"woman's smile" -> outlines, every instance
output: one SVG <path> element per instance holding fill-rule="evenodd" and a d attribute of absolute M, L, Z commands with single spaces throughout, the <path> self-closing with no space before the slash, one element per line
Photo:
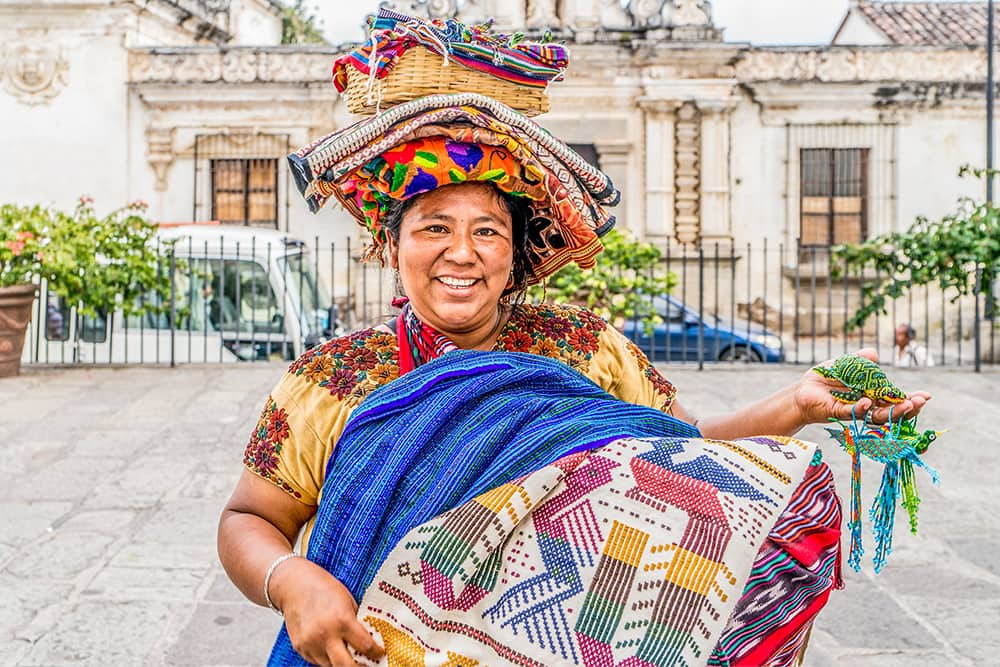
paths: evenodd
<path fill-rule="evenodd" d="M 471 278 L 461 278 L 446 276 L 442 276 L 437 279 L 448 287 L 457 290 L 467 290 L 476 284 L 479 280 Z"/>

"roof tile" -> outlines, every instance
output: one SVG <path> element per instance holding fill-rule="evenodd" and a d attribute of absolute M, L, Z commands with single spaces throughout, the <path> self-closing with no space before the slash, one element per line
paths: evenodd
<path fill-rule="evenodd" d="M 986 43 L 987 15 L 987 2 L 907 2 L 871 0 L 862 0 L 857 3 L 857 9 L 895 44 L 920 46 L 981 45 Z M 996 29 L 1000 36 L 1000 22 L 996 22 Z M 1000 15 L 1000 11 L 995 8 L 995 17 Z"/>

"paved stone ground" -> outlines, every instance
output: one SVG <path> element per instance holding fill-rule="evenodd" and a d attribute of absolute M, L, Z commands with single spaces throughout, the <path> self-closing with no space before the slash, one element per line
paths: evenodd
<path fill-rule="evenodd" d="M 239 472 L 243 445 L 266 393 L 284 368 L 277 365 L 226 367 L 28 370 L 21 377 L 0 380 L 0 479 L 0 666 L 123 665 L 262 665 L 279 623 L 274 615 L 243 600 L 217 563 L 214 540 L 217 517 Z M 901 525 L 888 567 L 876 578 L 868 561 L 861 573 L 846 572 L 847 590 L 834 593 L 813 634 L 807 665 L 1000 665 L 1000 501 L 993 485 L 998 461 L 997 411 L 1000 373 L 938 369 L 893 373 L 903 387 L 927 389 L 935 394 L 923 421 L 950 431 L 927 458 L 942 473 L 943 485 L 936 490 L 919 471 L 922 496 L 920 536 L 910 536 Z M 702 415 L 730 409 L 794 380 L 804 367 L 691 369 L 666 368 L 686 404 Z M 846 499 L 849 480 L 848 459 L 815 426 L 802 435 L 821 441 Z M 877 488 L 878 468 L 865 467 L 868 497 Z"/>

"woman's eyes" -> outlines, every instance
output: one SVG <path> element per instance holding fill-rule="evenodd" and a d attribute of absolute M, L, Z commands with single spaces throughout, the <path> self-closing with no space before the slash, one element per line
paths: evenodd
<path fill-rule="evenodd" d="M 436 224 L 426 226 L 424 231 L 435 234 L 445 234 L 450 232 L 447 226 Z M 479 236 L 495 236 L 499 234 L 499 231 L 491 227 L 482 227 L 473 231 L 473 234 Z"/>

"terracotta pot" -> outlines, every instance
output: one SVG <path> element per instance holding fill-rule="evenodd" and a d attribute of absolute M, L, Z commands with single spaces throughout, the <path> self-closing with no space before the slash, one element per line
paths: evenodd
<path fill-rule="evenodd" d="M 0 378 L 19 374 L 25 332 L 31 318 L 31 308 L 38 288 L 32 284 L 23 284 L 9 287 L 0 287 Z"/>

